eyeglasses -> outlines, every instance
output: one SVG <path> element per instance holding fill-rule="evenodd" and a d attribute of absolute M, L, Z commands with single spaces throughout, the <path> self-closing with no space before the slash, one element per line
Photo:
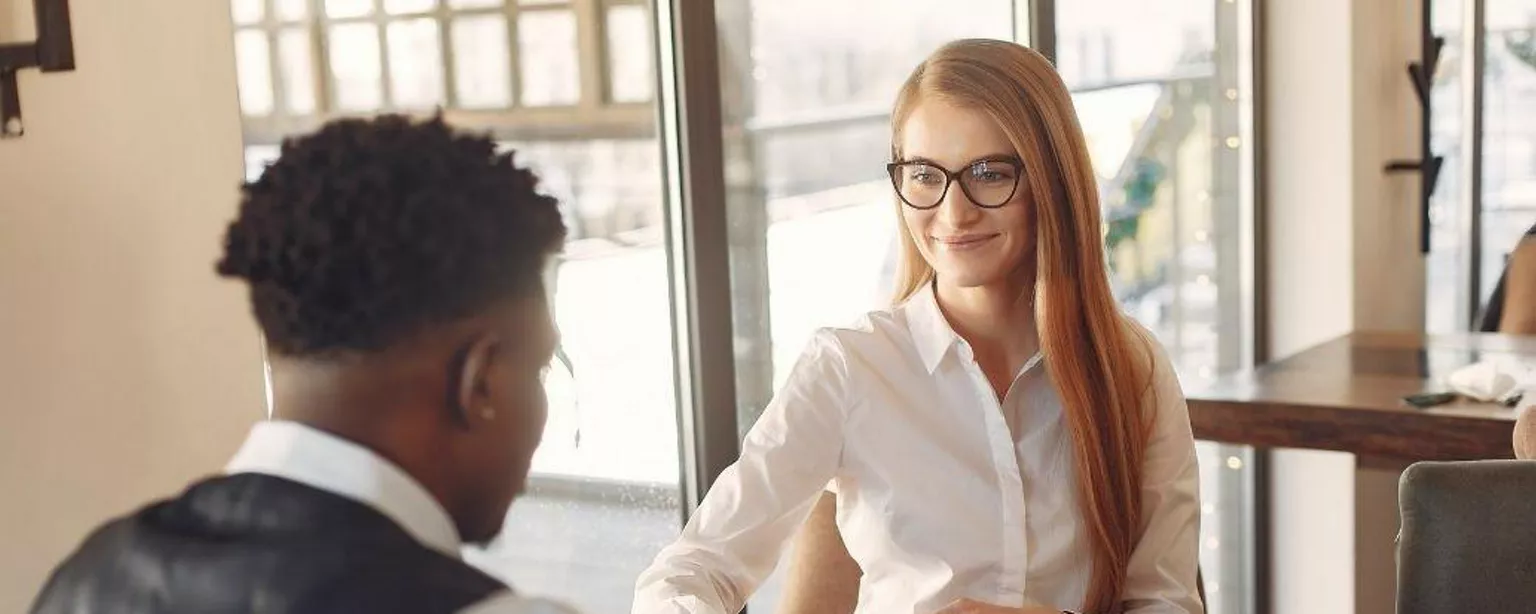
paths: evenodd
<path fill-rule="evenodd" d="M 990 209 L 1002 207 L 1011 201 L 1018 187 L 1022 173 L 1022 160 L 1012 156 L 980 159 L 957 171 L 950 171 L 930 161 L 917 160 L 887 164 L 887 169 L 895 190 L 906 205 L 919 210 L 933 209 L 941 203 L 952 183 L 958 182 L 963 193 L 977 206 Z"/>

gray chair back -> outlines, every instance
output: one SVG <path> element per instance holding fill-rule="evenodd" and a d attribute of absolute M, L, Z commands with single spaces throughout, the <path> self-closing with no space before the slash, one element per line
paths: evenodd
<path fill-rule="evenodd" d="M 1492 460 L 1460 462 L 1428 462 L 1412 465 L 1401 477 L 1400 497 L 1401 529 L 1398 546 L 1397 614 L 1440 614 L 1536 612 L 1536 461 Z"/>

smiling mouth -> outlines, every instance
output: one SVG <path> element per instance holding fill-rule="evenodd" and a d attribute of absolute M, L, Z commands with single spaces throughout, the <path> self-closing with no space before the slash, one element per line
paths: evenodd
<path fill-rule="evenodd" d="M 999 236 L 998 234 L 979 234 L 977 235 L 969 235 L 942 237 L 933 237 L 933 240 L 947 248 L 952 249 L 966 249 L 979 246 Z"/>

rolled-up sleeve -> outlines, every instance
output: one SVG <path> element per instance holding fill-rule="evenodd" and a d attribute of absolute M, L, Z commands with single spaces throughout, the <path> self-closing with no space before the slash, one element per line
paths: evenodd
<path fill-rule="evenodd" d="M 1200 504 L 1198 467 L 1186 401 L 1173 367 L 1163 348 L 1142 331 L 1149 342 L 1153 357 L 1151 408 L 1155 410 L 1143 471 L 1142 498 L 1143 530 L 1128 566 L 1123 605 L 1127 614 L 1199 614 L 1204 612 L 1197 586 Z"/>
<path fill-rule="evenodd" d="M 789 539 L 803 522 L 839 466 L 847 404 L 847 360 L 833 332 L 818 331 L 800 357 L 783 386 L 748 433 L 738 461 L 720 475 L 676 542 L 664 548 L 638 579 L 632 614 L 734 614 L 773 570 Z"/>

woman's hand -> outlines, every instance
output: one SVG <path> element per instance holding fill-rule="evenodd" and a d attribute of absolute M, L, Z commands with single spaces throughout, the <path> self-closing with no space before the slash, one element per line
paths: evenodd
<path fill-rule="evenodd" d="M 961 599 L 951 604 L 937 614 L 1061 614 L 1061 610 L 1037 606 L 1026 606 L 1022 608 L 1013 608 L 984 603 L 970 599 Z"/>

